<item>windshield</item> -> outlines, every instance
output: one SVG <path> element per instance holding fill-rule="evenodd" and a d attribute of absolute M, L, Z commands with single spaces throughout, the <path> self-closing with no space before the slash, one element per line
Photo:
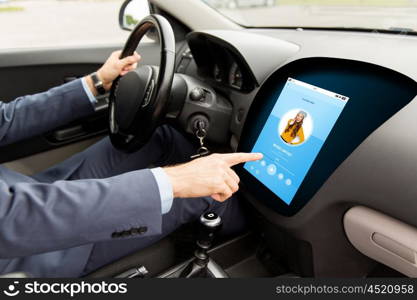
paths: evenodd
<path fill-rule="evenodd" d="M 337 28 L 383 30 L 388 30 L 404 32 L 417 31 L 417 0 L 201 0 L 224 15 L 236 22 L 244 26 L 251 27 L 285 27 L 308 28 Z"/>

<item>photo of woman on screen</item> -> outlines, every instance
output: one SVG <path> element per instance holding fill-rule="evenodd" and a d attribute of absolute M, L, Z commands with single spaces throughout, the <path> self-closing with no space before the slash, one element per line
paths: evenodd
<path fill-rule="evenodd" d="M 287 125 L 284 131 L 282 132 L 281 137 L 286 143 L 293 145 L 297 145 L 302 143 L 306 140 L 305 139 L 303 127 L 303 123 L 306 117 L 307 117 L 307 113 L 306 112 L 301 110 L 297 114 L 294 119 L 289 119 L 287 123 Z"/>

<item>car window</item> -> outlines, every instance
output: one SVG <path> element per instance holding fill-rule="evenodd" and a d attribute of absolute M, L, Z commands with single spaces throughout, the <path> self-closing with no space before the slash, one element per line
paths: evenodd
<path fill-rule="evenodd" d="M 331 28 L 384 30 L 395 31 L 403 33 L 417 32 L 417 0 L 195 0 L 202 1 L 237 23 L 250 27 L 284 27 L 307 28 Z"/>
<path fill-rule="evenodd" d="M 125 42 L 130 32 L 120 30 L 118 22 L 118 16 L 123 0 L 0 0 L 0 49 L 13 48 L 52 47 L 81 46 L 112 44 L 119 44 Z"/>

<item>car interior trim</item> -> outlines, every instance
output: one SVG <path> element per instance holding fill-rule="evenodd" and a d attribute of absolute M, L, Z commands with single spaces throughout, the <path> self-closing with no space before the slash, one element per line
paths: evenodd
<path fill-rule="evenodd" d="M 417 228 L 375 210 L 362 206 L 356 206 L 348 210 L 345 215 L 343 221 L 346 234 L 349 240 L 356 249 L 367 256 L 388 266 L 410 277 L 417 277 Z"/>

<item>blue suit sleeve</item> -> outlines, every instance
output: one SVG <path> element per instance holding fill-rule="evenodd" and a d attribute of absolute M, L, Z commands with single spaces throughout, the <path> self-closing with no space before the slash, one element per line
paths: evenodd
<path fill-rule="evenodd" d="M 96 179 L 65 181 L 58 181 L 52 184 L 36 183 L 19 183 L 8 185 L 5 181 L 0 181 L 0 258 L 13 258 L 26 256 L 84 245 L 109 240 L 151 236 L 160 234 L 162 225 L 161 204 L 156 180 L 151 171 L 147 169 L 128 173 L 105 179 Z"/>
<path fill-rule="evenodd" d="M 83 117 L 93 113 L 94 109 L 89 100 L 88 96 L 83 88 L 81 79 L 79 79 L 52 89 L 46 92 L 28 96 L 21 97 L 9 103 L 0 102 L 0 146 L 8 144 L 46 132 L 62 125 L 66 124 L 75 119 Z"/>
<path fill-rule="evenodd" d="M 170 181 L 167 175 L 163 169 L 161 168 L 155 168 L 151 170 L 155 178 L 157 183 L 161 201 L 161 214 L 165 214 L 169 212 L 172 206 L 173 198 L 173 189 Z"/>

